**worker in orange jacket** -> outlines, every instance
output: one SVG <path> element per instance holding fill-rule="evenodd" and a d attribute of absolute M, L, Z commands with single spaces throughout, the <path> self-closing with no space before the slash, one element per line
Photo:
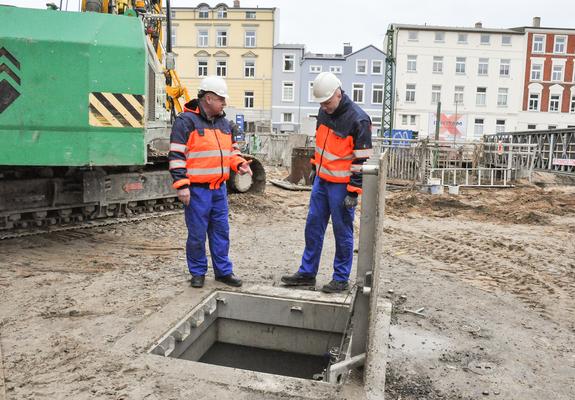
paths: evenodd
<path fill-rule="evenodd" d="M 294 274 L 281 277 L 281 281 L 287 286 L 314 286 L 320 261 L 326 227 L 331 216 L 336 244 L 336 250 L 333 266 L 334 270 L 331 281 L 322 287 L 322 291 L 329 293 L 345 291 L 349 288 L 349 279 L 353 258 L 353 224 L 355 209 L 358 203 L 358 196 L 362 191 L 362 176 L 360 171 L 361 165 L 372 155 L 371 130 L 371 121 L 368 115 L 343 92 L 339 79 L 332 72 L 322 72 L 315 78 L 313 85 L 313 95 L 316 101 L 320 103 L 316 131 L 316 144 L 312 168 L 315 173 L 305 231 L 305 248 L 299 270 Z"/>
<path fill-rule="evenodd" d="M 205 243 L 207 237 L 216 280 L 231 286 L 239 287 L 243 283 L 233 272 L 233 265 L 229 258 L 229 231 L 226 183 L 230 176 L 230 169 L 240 174 L 253 174 L 248 162 L 242 158 L 238 147 L 234 140 L 230 123 L 225 117 L 224 109 L 228 95 L 227 83 L 220 77 L 210 76 L 202 80 L 198 94 L 198 98 L 188 102 L 173 124 L 170 143 L 169 166 L 178 198 L 185 205 L 185 218 L 188 231 L 186 246 L 187 265 L 191 276 L 191 286 L 197 288 L 203 287 L 207 270 L 207 262 Z"/>

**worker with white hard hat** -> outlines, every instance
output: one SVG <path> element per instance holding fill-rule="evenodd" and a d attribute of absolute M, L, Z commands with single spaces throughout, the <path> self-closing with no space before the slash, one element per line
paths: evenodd
<path fill-rule="evenodd" d="M 360 167 L 372 155 L 371 130 L 371 121 L 368 115 L 343 92 L 340 81 L 332 72 L 323 72 L 318 75 L 313 83 L 313 98 L 321 104 L 317 119 L 315 154 L 311 164 L 315 173 L 305 231 L 305 248 L 300 266 L 296 274 L 283 276 L 280 280 L 287 286 L 315 286 L 319 266 L 326 227 L 331 216 L 336 244 L 335 260 L 333 264 L 334 270 L 331 281 L 322 287 L 322 291 L 329 293 L 348 291 L 353 258 L 353 221 L 359 195 L 362 191 L 362 178 Z"/>
<path fill-rule="evenodd" d="M 185 219 L 188 230 L 188 236 L 186 244 L 186 256 L 188 269 L 191 275 L 191 286 L 197 288 L 203 287 L 208 264 L 205 248 L 206 235 L 207 236 L 216 280 L 231 286 L 241 286 L 242 282 L 233 272 L 233 267 L 228 255 L 229 251 L 229 230 L 227 193 L 225 181 L 230 178 L 230 169 L 240 174 L 252 174 L 248 161 L 241 157 L 239 148 L 234 139 L 229 121 L 225 117 L 224 107 L 229 98 L 227 84 L 220 76 L 208 76 L 201 81 L 197 98 L 187 103 L 183 111 L 174 122 L 171 134 L 169 158 L 169 167 L 178 197 L 185 207 Z"/>

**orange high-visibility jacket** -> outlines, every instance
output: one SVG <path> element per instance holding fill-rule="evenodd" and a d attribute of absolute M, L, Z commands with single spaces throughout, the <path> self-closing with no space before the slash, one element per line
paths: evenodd
<path fill-rule="evenodd" d="M 172 187 L 179 189 L 195 184 L 209 184 L 209 189 L 216 189 L 229 178 L 231 169 L 237 173 L 239 165 L 247 161 L 240 156 L 239 149 L 233 138 L 231 127 L 224 114 L 210 121 L 200 106 L 199 101 L 195 99 L 185 105 L 184 112 L 180 113 L 173 124 L 170 141 L 169 168 L 174 182 Z"/>
<path fill-rule="evenodd" d="M 333 114 L 328 114 L 320 109 L 318 116 L 316 132 L 316 145 L 314 157 L 311 163 L 315 165 L 317 175 L 326 181 L 340 183 L 347 183 L 347 191 L 361 194 L 362 178 L 359 168 L 372 154 L 371 130 L 371 121 L 368 115 L 343 92 L 342 99 L 338 107 Z"/>

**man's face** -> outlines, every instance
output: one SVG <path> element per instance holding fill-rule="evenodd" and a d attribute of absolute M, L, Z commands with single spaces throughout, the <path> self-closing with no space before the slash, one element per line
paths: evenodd
<path fill-rule="evenodd" d="M 325 112 L 328 114 L 332 114 L 337 108 L 338 107 L 342 97 L 341 89 L 337 89 L 330 99 L 320 103 L 320 108 Z"/>
<path fill-rule="evenodd" d="M 224 97 L 219 96 L 214 93 L 210 92 L 206 94 L 205 111 L 210 117 L 214 117 L 218 116 L 222 114 L 225 106 L 226 106 L 226 101 Z"/>

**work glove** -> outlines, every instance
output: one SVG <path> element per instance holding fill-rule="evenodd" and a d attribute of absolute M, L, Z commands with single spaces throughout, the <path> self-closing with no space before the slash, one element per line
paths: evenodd
<path fill-rule="evenodd" d="M 316 168 L 313 164 L 309 175 L 309 180 L 311 185 L 313 185 L 316 175 Z"/>
<path fill-rule="evenodd" d="M 344 199 L 343 203 L 344 207 L 348 208 L 349 209 L 356 207 L 358 204 L 358 193 L 354 192 L 350 192 L 348 191 L 346 196 Z"/>

